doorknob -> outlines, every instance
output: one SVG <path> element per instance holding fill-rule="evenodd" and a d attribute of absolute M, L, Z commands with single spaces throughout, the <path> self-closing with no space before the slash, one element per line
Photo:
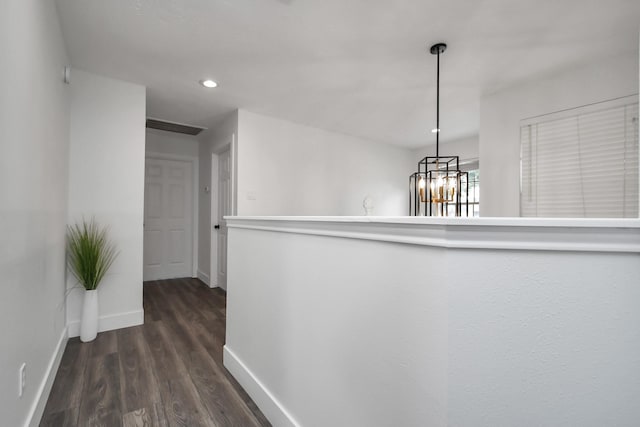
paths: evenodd
<path fill-rule="evenodd" d="M 215 224 L 214 229 L 220 229 L 220 225 L 216 225 Z"/>

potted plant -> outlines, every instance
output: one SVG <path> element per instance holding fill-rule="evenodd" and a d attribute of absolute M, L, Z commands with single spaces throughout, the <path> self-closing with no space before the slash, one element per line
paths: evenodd
<path fill-rule="evenodd" d="M 94 219 L 87 221 L 83 219 L 81 223 L 69 226 L 67 232 L 67 262 L 68 268 L 85 290 L 84 294 L 80 330 L 80 338 L 82 342 L 89 342 L 96 338 L 98 326 L 98 286 L 117 256 L 117 252 L 114 245 L 108 239 L 108 228 L 99 226 Z"/>

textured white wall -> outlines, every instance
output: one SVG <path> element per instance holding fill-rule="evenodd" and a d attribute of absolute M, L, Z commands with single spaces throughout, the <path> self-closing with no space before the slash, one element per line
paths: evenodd
<path fill-rule="evenodd" d="M 67 210 L 67 172 L 69 141 L 69 87 L 62 82 L 62 72 L 67 60 L 54 2 L 30 0 L 12 0 L 0 2 L 0 64 L 0 189 L 0 335 L 2 347 L 0 351 L 0 424 L 8 426 L 23 425 L 38 397 L 38 391 L 65 326 L 64 312 L 65 270 L 64 240 Z M 27 384 L 22 398 L 18 398 L 18 368 L 24 361 L 27 365 Z"/>
<path fill-rule="evenodd" d="M 443 252 L 432 248 L 344 239 L 230 229 L 226 347 L 234 352 L 302 426 L 445 426 L 447 414 L 447 270 L 442 268 L 446 260 Z M 271 418 L 274 425 L 286 425 Z"/>
<path fill-rule="evenodd" d="M 152 129 L 146 129 L 145 135 L 146 139 L 145 144 L 145 151 L 148 153 L 157 153 L 182 156 L 199 157 L 199 142 L 196 136 L 187 135 Z"/>
<path fill-rule="evenodd" d="M 562 72 L 544 79 L 538 79 L 482 98 L 480 109 L 480 154 L 481 176 L 480 195 L 482 216 L 519 216 L 520 160 L 520 121 L 527 118 L 638 93 L 638 52 L 617 58 L 594 57 L 596 62 Z"/>
<path fill-rule="evenodd" d="M 94 216 L 99 223 L 110 227 L 110 235 L 120 252 L 118 257 L 99 288 L 99 330 L 111 329 L 139 324 L 143 322 L 142 291 L 144 179 L 145 149 L 145 87 L 139 86 L 77 70 L 73 70 L 71 82 L 71 128 L 69 174 L 69 199 L 68 222 L 73 223 Z M 67 318 L 72 336 L 78 334 L 82 292 L 75 290 L 69 294 L 67 301 Z M 76 281 L 69 277 L 68 286 L 73 286 Z"/>
<path fill-rule="evenodd" d="M 370 142 L 362 139 L 297 124 L 241 110 L 239 114 L 238 147 L 238 215 L 364 215 L 363 200 L 368 194 L 373 198 L 374 206 L 373 215 L 408 215 L 408 180 L 414 167 L 413 156 L 410 150 Z"/>
<path fill-rule="evenodd" d="M 640 355 L 640 315 L 638 311 L 640 266 L 638 253 L 621 254 L 511 251 L 475 251 L 457 250 L 449 252 L 450 267 L 459 266 L 449 288 L 449 426 L 523 426 L 527 425 L 568 426 L 638 425 L 640 409 L 635 403 L 640 392 L 640 370 L 636 368 Z"/>
<path fill-rule="evenodd" d="M 550 227 L 549 222 L 501 222 L 490 220 L 393 219 L 371 224 L 361 218 L 339 218 L 335 224 L 320 218 L 283 221 L 240 219 L 235 222 L 260 229 L 231 228 L 229 236 L 229 269 L 225 364 L 275 425 L 328 426 L 521 426 L 538 425 L 569 426 L 636 425 L 640 417 L 640 407 L 634 404 L 640 392 L 640 340 L 639 285 L 640 223 L 621 221 L 590 230 L 573 223 Z"/>

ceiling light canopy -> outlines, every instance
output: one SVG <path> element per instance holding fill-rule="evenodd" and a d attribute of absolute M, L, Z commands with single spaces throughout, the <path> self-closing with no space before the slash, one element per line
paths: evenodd
<path fill-rule="evenodd" d="M 218 86 L 218 84 L 214 81 L 210 79 L 205 79 L 200 81 L 201 85 L 207 88 L 214 88 Z"/>

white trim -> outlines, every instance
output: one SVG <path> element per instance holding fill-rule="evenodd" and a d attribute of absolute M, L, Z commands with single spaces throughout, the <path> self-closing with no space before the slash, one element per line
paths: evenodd
<path fill-rule="evenodd" d="M 68 340 L 68 328 L 64 326 L 55 349 L 45 371 L 45 374 L 37 391 L 24 425 L 26 427 L 35 427 L 39 425 L 58 369 Z"/>
<path fill-rule="evenodd" d="M 144 323 L 144 310 L 137 310 L 135 311 L 126 312 L 103 316 L 99 316 L 98 327 L 98 332 L 102 332 L 112 330 L 141 325 Z M 69 337 L 76 337 L 80 335 L 80 320 L 74 320 L 67 324 Z"/>
<path fill-rule="evenodd" d="M 162 160 L 169 160 L 190 162 L 192 167 L 192 235 L 193 233 L 192 242 L 192 277 L 197 277 L 198 265 L 198 255 L 199 247 L 198 243 L 199 231 L 199 223 L 198 219 L 199 207 L 199 156 L 168 154 L 150 151 L 145 153 L 145 163 L 147 158 Z"/>
<path fill-rule="evenodd" d="M 640 253 L 640 220 L 574 219 L 506 218 L 428 218 L 406 217 L 226 217 L 229 229 L 242 229 L 337 237 L 449 248 L 470 249 L 474 248 L 520 250 Z"/>
<path fill-rule="evenodd" d="M 219 190 L 218 180 L 219 168 L 219 156 L 217 152 L 211 152 L 211 188 L 209 233 L 210 239 L 210 268 L 209 277 L 215 281 L 217 286 L 218 279 L 217 275 L 218 267 L 218 246 L 217 241 L 218 233 L 214 231 L 214 224 L 216 223 L 218 214 Z M 212 283 L 210 282 L 209 286 L 212 287 Z M 228 145 L 224 145 L 222 152 L 226 146 Z"/>
<path fill-rule="evenodd" d="M 630 105 L 638 103 L 638 94 L 635 94 L 613 99 L 605 100 L 585 105 L 536 116 L 523 119 L 519 122 L 521 127 L 570 117 L 574 117 L 578 115 L 583 114 Z"/>
<path fill-rule="evenodd" d="M 232 198 L 231 215 L 237 215 L 237 201 L 238 197 L 237 190 L 237 173 L 238 149 L 237 138 L 236 133 L 232 133 L 232 139 L 230 145 L 231 167 L 231 190 Z"/>
<path fill-rule="evenodd" d="M 273 426 L 282 426 L 299 427 L 300 425 L 281 403 L 249 369 L 226 344 L 223 348 L 223 363 L 226 368 L 240 384 L 254 401 Z"/>
<path fill-rule="evenodd" d="M 231 140 L 227 143 L 221 145 L 211 152 L 211 182 L 210 231 L 210 278 L 211 280 L 210 287 L 219 287 L 218 278 L 218 249 L 217 238 L 218 234 L 214 232 L 213 226 L 217 220 L 218 211 L 219 193 L 218 177 L 219 167 L 219 154 L 229 150 L 231 167 L 230 176 L 231 174 L 231 211 L 233 216 L 237 211 L 237 193 L 236 189 L 237 183 L 237 139 L 235 132 L 230 135 Z"/>
<path fill-rule="evenodd" d="M 211 287 L 215 287 L 210 284 L 210 279 L 209 275 L 198 269 L 197 274 L 197 278 L 206 284 Z"/>
<path fill-rule="evenodd" d="M 237 193 L 236 189 L 237 185 L 237 155 L 238 147 L 236 133 L 232 133 L 230 141 L 218 147 L 212 151 L 212 155 L 218 156 L 219 154 L 229 150 L 230 154 L 231 172 L 230 170 L 231 180 L 231 189 L 230 189 L 232 196 L 231 215 L 237 215 Z M 212 164 L 212 185 L 213 183 L 213 166 Z M 216 184 L 217 182 L 217 174 L 216 176 Z"/>

